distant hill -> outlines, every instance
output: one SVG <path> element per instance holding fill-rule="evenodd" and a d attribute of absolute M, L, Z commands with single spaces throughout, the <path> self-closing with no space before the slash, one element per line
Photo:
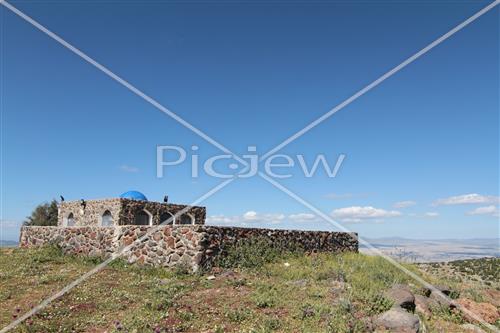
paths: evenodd
<path fill-rule="evenodd" d="M 14 247 L 18 246 L 18 242 L 17 241 L 5 240 L 0 240 L 0 247 Z"/>
<path fill-rule="evenodd" d="M 420 240 L 400 238 L 380 238 L 378 239 L 365 239 L 372 245 L 383 253 L 401 260 L 413 262 L 443 262 L 455 260 L 474 259 L 488 257 L 500 257 L 499 249 L 500 239 L 496 238 L 488 239 L 451 239 L 429 240 Z M 371 254 L 371 250 L 361 245 L 360 251 L 367 254 Z"/>
<path fill-rule="evenodd" d="M 487 286 L 498 285 L 498 281 L 500 281 L 500 259 L 496 258 L 483 258 L 481 259 L 471 259 L 451 261 L 442 263 L 438 262 L 417 264 L 420 269 L 430 274 L 444 279 L 448 279 L 451 277 L 456 280 L 472 282 L 473 280 Z"/>

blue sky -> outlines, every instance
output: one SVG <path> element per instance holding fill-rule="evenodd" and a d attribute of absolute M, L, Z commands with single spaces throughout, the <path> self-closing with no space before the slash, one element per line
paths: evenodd
<path fill-rule="evenodd" d="M 150 2 L 13 1 L 9 2 L 236 153 L 243 155 L 252 144 L 261 155 L 487 5 L 490 1 L 388 2 L 250 2 Z M 332 164 L 339 154 L 347 155 L 335 179 L 320 171 L 312 178 L 302 177 L 296 168 L 293 177 L 278 181 L 348 227 L 366 237 L 451 238 L 499 237 L 499 11 L 497 7 L 285 148 L 279 153 L 303 155 L 309 162 L 318 154 L 325 154 Z M 38 203 L 63 195 L 68 199 L 115 197 L 131 188 L 142 191 L 152 200 L 159 200 L 167 193 L 173 202 L 190 203 L 222 181 L 205 175 L 191 179 L 189 162 L 167 170 L 164 179 L 156 178 L 156 145 L 199 146 L 200 160 L 221 152 L 8 10 L 1 6 L 2 162 L 2 239 L 17 239 L 19 224 Z M 311 211 L 258 177 L 237 180 L 204 202 L 211 223 L 282 228 L 327 229 L 332 227 L 310 215 Z"/>

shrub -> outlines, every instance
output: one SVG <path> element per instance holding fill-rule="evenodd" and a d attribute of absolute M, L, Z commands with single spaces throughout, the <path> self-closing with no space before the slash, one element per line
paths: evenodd
<path fill-rule="evenodd" d="M 250 310 L 246 308 L 238 308 L 234 309 L 227 309 L 226 308 L 225 315 L 231 323 L 236 323 L 240 324 L 246 320 L 252 317 L 252 314 Z"/>
<path fill-rule="evenodd" d="M 266 332 L 278 330 L 281 326 L 281 324 L 278 318 L 265 318 L 262 327 L 262 329 Z"/>
<path fill-rule="evenodd" d="M 277 302 L 278 296 L 277 291 L 275 287 L 266 285 L 262 285 L 256 290 L 252 296 L 252 298 L 258 308 L 270 308 L 275 306 Z"/>
<path fill-rule="evenodd" d="M 216 261 L 215 265 L 225 268 L 246 268 L 248 269 L 261 267 L 268 263 L 275 261 L 280 258 L 304 252 L 297 244 L 287 244 L 275 243 L 263 237 L 257 237 L 255 238 L 242 239 L 222 250 Z"/>
<path fill-rule="evenodd" d="M 377 314 L 384 312 L 388 310 L 392 307 L 393 303 L 392 301 L 391 301 L 379 294 L 375 294 L 370 296 L 368 302 L 368 312 L 370 315 Z"/>
<path fill-rule="evenodd" d="M 30 261 L 35 264 L 39 264 L 51 262 L 61 262 L 65 259 L 62 250 L 58 246 L 53 244 L 49 244 L 41 247 L 35 250 L 30 257 Z"/>

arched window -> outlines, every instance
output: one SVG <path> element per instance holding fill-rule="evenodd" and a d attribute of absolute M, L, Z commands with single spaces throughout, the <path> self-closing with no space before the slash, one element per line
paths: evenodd
<path fill-rule="evenodd" d="M 73 213 L 70 213 L 67 217 L 66 222 L 66 226 L 74 226 L 75 224 L 74 220 L 74 216 Z"/>
<path fill-rule="evenodd" d="M 194 224 L 194 218 L 190 215 L 186 214 L 182 214 L 180 218 L 180 223 L 178 224 L 187 225 Z"/>
<path fill-rule="evenodd" d="M 164 212 L 166 213 L 161 214 L 160 219 L 160 224 L 171 225 L 173 225 L 175 220 L 173 215 L 169 212 Z"/>
<path fill-rule="evenodd" d="M 108 210 L 106 210 L 103 214 L 101 218 L 101 226 L 113 226 L 113 220 L 111 212 Z"/>
<path fill-rule="evenodd" d="M 151 225 L 152 223 L 152 216 L 148 211 L 144 210 L 142 210 L 135 215 L 134 222 L 135 225 Z"/>

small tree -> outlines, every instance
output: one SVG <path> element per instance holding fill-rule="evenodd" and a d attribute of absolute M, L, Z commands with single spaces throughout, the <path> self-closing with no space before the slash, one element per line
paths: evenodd
<path fill-rule="evenodd" d="M 24 223 L 24 225 L 29 226 L 56 226 L 58 217 L 58 206 L 56 200 L 53 200 L 49 203 L 45 203 L 38 205 Z"/>

